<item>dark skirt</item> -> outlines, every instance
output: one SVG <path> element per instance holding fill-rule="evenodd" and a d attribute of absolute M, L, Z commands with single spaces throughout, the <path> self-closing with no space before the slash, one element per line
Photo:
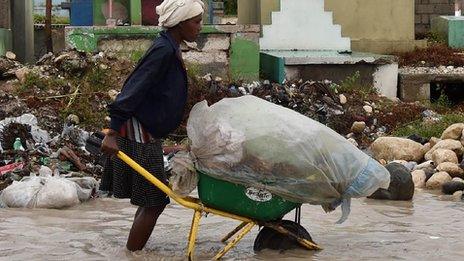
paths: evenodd
<path fill-rule="evenodd" d="M 115 198 L 130 198 L 131 204 L 143 207 L 157 207 L 166 205 L 170 202 L 169 197 L 146 179 L 117 157 L 107 157 L 101 182 L 100 190 L 112 192 Z M 125 153 L 136 162 L 161 181 L 167 184 L 167 180 L 164 168 L 163 154 L 161 141 L 157 140 L 150 143 L 139 143 L 123 138 L 118 138 L 118 145 L 120 150 Z"/>

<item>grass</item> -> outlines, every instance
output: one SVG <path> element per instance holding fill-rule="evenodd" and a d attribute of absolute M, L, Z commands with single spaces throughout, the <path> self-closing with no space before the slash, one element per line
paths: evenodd
<path fill-rule="evenodd" d="M 403 137 L 408 136 L 413 134 L 417 134 L 425 138 L 440 137 L 444 130 L 451 125 L 457 123 L 464 123 L 464 114 L 446 114 L 442 116 L 441 121 L 430 123 L 425 122 L 421 119 L 412 122 L 402 126 L 393 131 L 393 136 Z"/>
<path fill-rule="evenodd" d="M 51 23 L 54 24 L 70 24 L 70 20 L 69 17 L 58 16 L 52 15 Z M 34 23 L 37 24 L 44 24 L 46 19 L 45 15 L 35 14 L 34 15 Z"/>
<path fill-rule="evenodd" d="M 367 95 L 376 93 L 376 89 L 372 86 L 363 85 L 360 81 L 360 76 L 361 76 L 359 71 L 356 71 L 353 75 L 349 76 L 344 80 L 339 83 L 341 84 L 333 84 L 332 87 L 334 89 L 339 93 L 359 93 L 365 98 Z"/>

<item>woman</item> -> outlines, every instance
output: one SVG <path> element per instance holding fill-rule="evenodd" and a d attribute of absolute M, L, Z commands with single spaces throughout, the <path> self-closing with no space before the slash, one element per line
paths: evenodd
<path fill-rule="evenodd" d="M 162 145 L 161 139 L 178 127 L 182 119 L 187 99 L 187 77 L 185 67 L 181 55 L 180 44 L 184 41 L 193 42 L 200 33 L 204 4 L 199 0 L 165 0 L 156 10 L 159 16 L 159 24 L 165 29 L 156 40 L 138 64 L 126 81 L 121 92 L 109 107 L 109 112 L 111 119 L 110 129 L 103 140 L 101 150 L 109 155 L 115 155 L 120 149 L 127 154 L 163 182 L 167 182 L 164 170 Z M 131 204 L 138 206 L 127 243 L 128 250 L 133 251 L 141 250 L 148 240 L 159 216 L 169 202 L 169 198 L 161 191 L 138 174 L 116 157 L 109 157 L 107 162 L 102 180 L 101 190 L 112 191 L 116 198 L 130 198 Z"/>

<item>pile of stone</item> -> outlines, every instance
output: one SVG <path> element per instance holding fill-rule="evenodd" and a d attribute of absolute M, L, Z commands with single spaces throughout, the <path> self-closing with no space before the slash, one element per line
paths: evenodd
<path fill-rule="evenodd" d="M 432 190 L 440 190 L 446 194 L 451 194 L 456 193 L 462 195 L 464 188 L 464 162 L 463 158 L 464 146 L 464 123 L 458 123 L 450 126 L 443 132 L 440 138 L 433 137 L 423 145 L 423 144 L 407 138 L 389 137 L 380 137 L 372 143 L 370 149 L 374 158 L 383 164 L 390 162 L 396 162 L 402 164 L 408 169 L 416 188 Z"/>

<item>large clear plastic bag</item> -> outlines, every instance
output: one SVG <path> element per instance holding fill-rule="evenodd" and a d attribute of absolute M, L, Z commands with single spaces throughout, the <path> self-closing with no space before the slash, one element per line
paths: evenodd
<path fill-rule="evenodd" d="M 349 212 L 349 198 L 369 196 L 379 188 L 388 188 L 390 177 L 386 169 L 333 130 L 299 113 L 253 96 L 244 96 L 239 98 L 226 98 L 209 107 L 206 101 L 196 104 L 191 111 L 187 127 L 188 135 L 191 140 L 191 152 L 194 156 L 197 168 L 211 176 L 234 183 L 266 189 L 275 194 L 294 202 L 322 205 L 326 211 L 332 210 L 344 202 L 342 219 L 346 219 Z"/>
<path fill-rule="evenodd" d="M 191 156 L 186 152 L 179 152 L 172 158 L 172 164 L 171 177 L 169 178 L 169 182 L 173 191 L 178 194 L 182 196 L 187 196 L 197 187 L 198 181 L 198 176 L 195 169 L 194 163 Z"/>

